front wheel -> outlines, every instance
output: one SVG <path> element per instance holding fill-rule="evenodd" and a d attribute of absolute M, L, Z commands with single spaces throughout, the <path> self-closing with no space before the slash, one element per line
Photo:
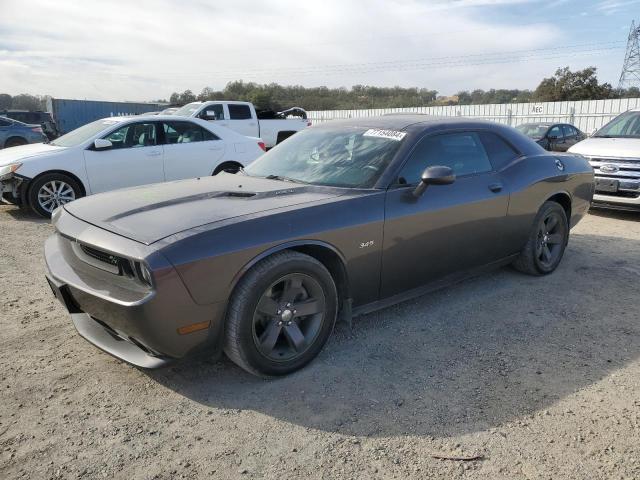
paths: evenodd
<path fill-rule="evenodd" d="M 559 264 L 563 256 L 568 241 L 569 231 L 568 221 L 564 208 L 556 202 L 548 201 L 543 204 L 535 218 L 527 243 L 518 258 L 514 261 L 513 266 L 519 271 L 532 275 L 545 275 L 553 272 Z"/>
<path fill-rule="evenodd" d="M 335 284 L 328 270 L 317 260 L 307 255 L 292 251 L 285 251 L 270 256 L 256 264 L 239 283 L 232 296 L 228 310 L 225 332 L 225 352 L 230 359 L 248 372 L 262 376 L 285 375 L 301 368 L 317 356 L 325 344 L 335 324 L 338 302 Z"/>
<path fill-rule="evenodd" d="M 76 199 L 82 196 L 82 190 L 80 184 L 74 179 L 64 174 L 53 173 L 40 176 L 35 179 L 29 189 L 28 197 L 30 206 L 35 213 L 46 218 L 51 217 L 52 212 L 58 207 Z"/>

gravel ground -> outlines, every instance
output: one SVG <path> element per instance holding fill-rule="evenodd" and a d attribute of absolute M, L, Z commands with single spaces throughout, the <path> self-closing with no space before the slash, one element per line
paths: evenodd
<path fill-rule="evenodd" d="M 226 360 L 195 358 L 162 370 L 142 371 L 110 358 L 79 337 L 62 307 L 53 298 L 43 277 L 42 243 L 52 228 L 46 223 L 9 206 L 0 206 L 0 391 L 0 478 L 314 478 L 640 479 L 640 214 L 592 213 L 574 230 L 564 261 L 554 275 L 543 278 L 530 277 L 505 269 L 355 320 L 352 330 L 341 324 L 322 354 L 309 367 L 287 378 L 265 381 L 248 375 Z M 434 458 L 438 456 L 479 459 L 468 461 Z"/>

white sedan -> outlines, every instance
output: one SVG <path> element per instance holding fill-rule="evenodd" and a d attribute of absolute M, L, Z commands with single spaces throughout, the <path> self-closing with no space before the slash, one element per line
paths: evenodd
<path fill-rule="evenodd" d="M 47 216 L 58 206 L 83 196 L 126 187 L 212 175 L 225 171 L 235 171 L 249 164 L 264 152 L 264 144 L 259 138 L 247 137 L 220 126 L 195 118 L 178 118 L 170 115 L 111 117 L 87 124 L 49 143 L 26 145 L 0 151 L 0 197 L 17 204 L 30 206 L 38 215 Z"/>

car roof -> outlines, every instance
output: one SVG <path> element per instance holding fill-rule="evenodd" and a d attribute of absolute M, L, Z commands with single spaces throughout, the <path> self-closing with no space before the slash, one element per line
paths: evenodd
<path fill-rule="evenodd" d="M 317 124 L 312 128 L 320 128 L 332 126 L 345 127 L 364 127 L 399 130 L 406 130 L 410 127 L 414 127 L 418 129 L 461 126 L 468 127 L 485 127 L 487 126 L 499 128 L 506 126 L 485 120 L 465 117 L 451 116 L 435 116 L 424 114 L 408 113 L 406 114 L 389 114 L 380 116 L 351 118 L 353 119 L 332 120 L 325 123 Z"/>

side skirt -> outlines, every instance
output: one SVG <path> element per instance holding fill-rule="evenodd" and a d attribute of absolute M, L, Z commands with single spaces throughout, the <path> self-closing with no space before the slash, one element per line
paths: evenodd
<path fill-rule="evenodd" d="M 359 306 L 353 308 L 352 316 L 355 317 L 367 314 L 405 301 L 410 300 L 441 289 L 481 275 L 507 265 L 513 262 L 517 258 L 519 254 L 514 254 L 507 257 L 489 264 L 466 271 L 448 275 L 441 279 L 405 292 L 373 302 Z"/>

